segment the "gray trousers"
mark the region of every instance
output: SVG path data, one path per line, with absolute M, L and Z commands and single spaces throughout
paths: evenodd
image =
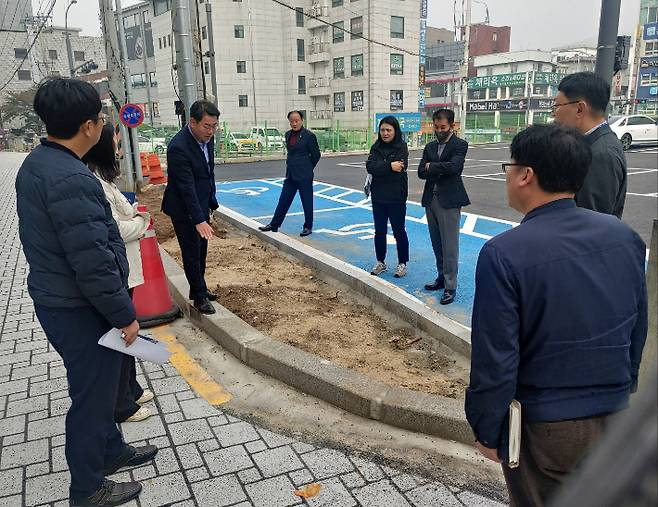
M 459 251 L 459 233 L 461 214 L 461 208 L 454 208 L 446 209 L 441 206 L 436 195 L 434 195 L 430 205 L 426 209 L 426 213 L 430 237 L 436 260 L 438 274 L 437 279 L 444 279 L 445 289 L 456 290 L 457 286 Z

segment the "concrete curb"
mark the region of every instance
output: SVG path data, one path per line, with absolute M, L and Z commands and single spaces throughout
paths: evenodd
M 244 163 L 270 161 L 279 161 L 286 160 L 287 156 L 284 154 L 268 156 L 262 155 L 241 157 L 229 158 L 216 158 L 216 164 L 229 164 Z M 358 150 L 360 151 L 344 152 L 322 152 L 321 155 L 324 158 L 331 158 L 343 156 L 362 155 L 367 155 L 370 150 Z
M 458 400 L 392 387 L 354 371 L 334 364 L 328 361 L 266 336 L 220 305 L 214 302 L 217 313 L 213 315 L 204 315 L 191 306 L 187 297 L 189 286 L 182 269 L 170 255 L 161 248 L 162 259 L 172 297 L 190 321 L 209 335 L 220 345 L 247 365 L 310 395 L 319 398 L 356 415 L 377 420 L 393 426 L 468 444 L 473 442 L 472 432 L 464 416 L 462 403 Z
M 361 294 L 379 306 L 389 311 L 414 327 L 425 332 L 438 341 L 465 356 L 470 357 L 471 344 L 469 328 L 437 312 L 395 285 L 380 278 L 374 277 L 362 270 L 305 244 L 282 233 L 263 233 L 258 230 L 259 223 L 243 216 L 228 208 L 221 206 L 215 212 L 217 216 L 244 231 L 255 235 L 274 246 L 281 251 L 296 258 L 311 267 L 346 285 L 351 289 Z

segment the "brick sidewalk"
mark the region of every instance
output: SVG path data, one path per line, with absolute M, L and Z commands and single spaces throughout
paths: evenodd
M 281 507 L 299 505 L 336 507 L 351 506 L 377 507 L 498 506 L 503 505 L 468 491 L 460 490 L 392 469 L 328 448 L 320 448 L 277 434 L 224 413 L 196 395 L 174 367 L 143 363 L 138 368 L 139 382 L 157 395 L 150 408 L 159 414 L 141 422 L 123 424 L 121 428 L 127 443 L 157 445 L 160 450 L 154 463 L 115 475 L 114 480 L 141 480 L 144 488 L 139 500 L 126 505 L 148 507 L 169 505 L 210 507 L 235 506 Z M 27 264 L 20 249 L 15 203 L 14 180 L 22 155 L 0 153 L 0 266 L 0 316 L 2 323 L 0 339 L 0 504 L 4 507 L 46 505 L 67 506 L 69 476 L 64 455 L 64 418 L 69 405 L 65 372 L 60 358 L 49 345 L 36 319 L 26 286 Z M 293 495 L 292 490 L 312 482 L 322 483 L 321 494 L 305 502 Z

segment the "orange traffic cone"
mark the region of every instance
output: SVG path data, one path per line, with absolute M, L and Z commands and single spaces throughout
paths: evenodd
M 175 305 L 169 291 L 156 237 L 152 218 L 144 237 L 140 241 L 140 247 L 144 279 L 144 283 L 134 288 L 133 301 L 137 315 L 137 319 L 141 327 L 150 327 L 173 321 L 180 316 L 180 311 Z M 148 209 L 143 205 L 138 205 L 138 211 L 144 212 Z
M 154 153 L 148 154 L 148 162 L 150 173 L 149 184 L 162 184 L 167 182 L 167 179 L 163 173 L 158 155 Z
M 148 178 L 150 175 L 149 164 L 148 157 L 147 159 L 148 154 L 143 152 L 140 152 L 140 159 L 142 171 L 142 174 L 143 178 Z

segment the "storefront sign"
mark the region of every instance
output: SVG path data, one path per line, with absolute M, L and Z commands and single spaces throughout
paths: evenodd
M 646 42 L 646 40 L 658 40 L 658 23 L 648 23 L 644 25 L 643 30 L 643 38 Z
M 503 74 L 487 76 L 482 76 L 470 78 L 467 85 L 468 89 L 494 88 L 512 86 L 525 85 L 526 79 L 526 72 L 521 73 L 507 74 Z
M 558 73 L 540 72 L 534 72 L 534 84 L 541 84 L 557 86 L 566 75 Z
M 643 69 L 658 69 L 658 57 L 647 57 L 645 58 L 641 58 L 640 64 L 640 68 Z
M 467 105 L 467 112 L 483 112 L 506 111 L 524 111 L 527 109 L 528 103 L 527 99 L 517 99 L 513 100 L 490 101 L 468 102 Z
M 426 0 L 421 0 L 420 12 L 420 16 L 421 20 L 427 19 L 428 11 L 428 1 Z
M 554 102 L 553 99 L 531 98 L 529 102 L 529 109 L 534 110 L 551 110 Z
M 375 118 L 375 123 L 374 127 L 376 133 L 380 122 L 385 116 L 392 116 L 396 118 L 400 125 L 401 131 L 407 133 L 420 131 L 422 127 L 422 117 L 421 113 L 392 113 L 387 112 L 383 113 L 376 113 Z
M 362 111 L 364 107 L 364 100 L 363 91 L 352 91 L 351 94 L 351 107 L 352 111 Z

